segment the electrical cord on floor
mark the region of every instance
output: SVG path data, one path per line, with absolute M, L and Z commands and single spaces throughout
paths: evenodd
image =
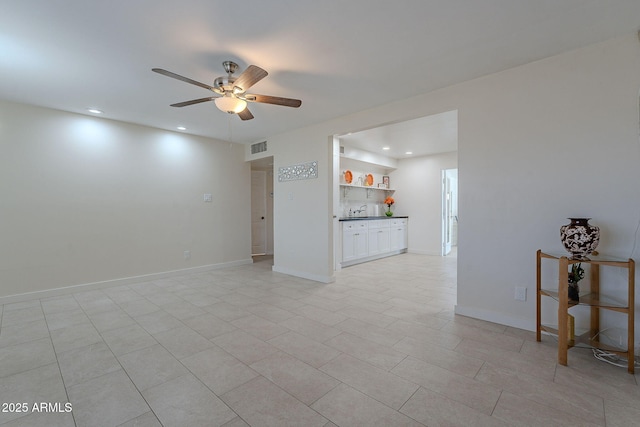
M 616 354 L 612 353 L 586 345 L 577 344 L 573 347 L 591 349 L 595 358 L 599 360 L 618 367 L 626 368 L 628 365 L 627 359 L 622 358 Z M 635 355 L 634 366 L 640 368 L 639 354 L 640 349 L 635 349 Z M 558 338 L 557 335 L 551 334 L 544 334 L 550 337 L 556 342 L 558 342 Z M 598 336 L 600 333 L 593 336 L 592 339 Z M 606 329 L 600 332 L 603 332 L 608 329 Z
M 596 359 L 610 364 L 615 366 L 620 367 L 626 368 L 628 365 L 627 360 L 622 358 L 616 354 L 607 352 L 601 349 L 593 348 L 593 354 Z M 640 367 L 640 363 L 637 359 L 633 361 L 635 367 Z

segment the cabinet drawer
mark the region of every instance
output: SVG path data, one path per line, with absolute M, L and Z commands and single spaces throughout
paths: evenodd
M 368 225 L 369 229 L 389 228 L 390 224 L 390 220 L 386 220 L 382 219 L 384 220 L 370 220 Z
M 391 226 L 406 226 L 407 224 L 407 218 L 398 218 L 390 220 L 391 224 Z
M 350 221 L 346 222 L 343 222 L 343 231 L 345 231 L 366 230 L 368 227 L 367 221 Z

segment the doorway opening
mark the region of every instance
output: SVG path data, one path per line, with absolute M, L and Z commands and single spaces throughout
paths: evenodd
M 334 240 L 334 269 L 339 270 L 343 255 L 341 251 L 342 225 L 349 211 L 371 218 L 385 213 L 387 206 L 384 202 L 389 194 L 394 200 L 393 211 L 395 216 L 407 216 L 408 253 L 436 256 L 446 255 L 454 261 L 457 252 L 458 230 L 457 218 L 458 214 L 457 170 L 458 166 L 458 110 L 452 110 L 404 121 L 382 124 L 373 128 L 358 130 L 333 136 L 333 192 Z M 443 204 L 442 172 L 449 169 L 449 179 L 452 191 L 448 214 L 451 218 L 445 231 L 443 219 Z M 357 178 L 370 175 L 374 177 L 373 186 L 361 186 Z M 443 246 L 444 236 L 449 240 L 446 250 Z
M 458 168 L 454 169 L 446 169 L 442 170 L 442 256 L 451 256 L 457 254 L 457 235 L 458 213 Z
M 251 254 L 254 260 L 273 256 L 274 249 L 273 238 L 273 156 L 251 161 Z

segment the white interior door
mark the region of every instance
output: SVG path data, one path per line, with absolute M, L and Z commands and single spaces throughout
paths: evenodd
M 251 207 L 252 255 L 262 255 L 266 253 L 266 242 L 267 244 L 266 233 L 267 229 L 266 224 L 266 171 L 257 171 L 252 171 L 251 188 Z

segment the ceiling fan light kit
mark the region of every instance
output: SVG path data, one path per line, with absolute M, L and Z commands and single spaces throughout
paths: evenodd
M 183 107 L 213 100 L 219 110 L 232 114 L 237 114 L 243 120 L 249 120 L 254 117 L 247 107 L 247 102 L 263 103 L 298 108 L 301 104 L 301 100 L 264 95 L 251 94 L 245 93 L 248 89 L 268 75 L 266 71 L 254 65 L 249 66 L 237 78 L 232 75 L 238 69 L 238 65 L 231 61 L 224 61 L 223 66 L 228 75 L 215 78 L 213 86 L 190 79 L 163 69 L 153 68 L 152 71 L 172 78 L 210 90 L 219 96 L 208 97 L 172 104 L 171 107 Z
M 215 98 L 214 102 L 215 102 L 217 108 L 224 112 L 231 114 L 235 114 L 239 113 L 245 109 L 247 105 L 247 102 L 243 100 L 232 95 L 226 95 L 222 97 Z

